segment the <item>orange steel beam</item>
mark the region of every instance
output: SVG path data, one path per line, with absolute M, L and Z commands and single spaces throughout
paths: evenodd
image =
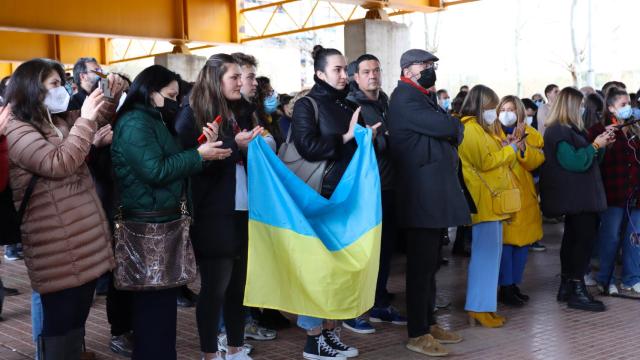
M 232 26 L 236 15 L 236 0 L 114 0 L 94 3 L 78 0 L 66 0 L 58 6 L 49 0 L 0 0 L 0 30 L 30 32 L 63 35 L 98 37 L 115 37 L 194 41 L 209 43 L 230 43 L 237 37 L 237 28 Z

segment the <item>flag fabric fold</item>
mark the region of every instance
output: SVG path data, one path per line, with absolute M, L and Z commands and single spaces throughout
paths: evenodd
M 371 131 L 358 126 L 354 134 L 358 147 L 348 167 L 330 199 L 326 199 L 309 187 L 287 168 L 259 136 L 249 146 L 248 164 L 249 212 L 249 252 L 244 304 L 252 307 L 271 308 L 297 314 L 329 319 L 349 319 L 361 315 L 373 306 L 379 261 L 382 219 L 379 172 L 373 147 Z

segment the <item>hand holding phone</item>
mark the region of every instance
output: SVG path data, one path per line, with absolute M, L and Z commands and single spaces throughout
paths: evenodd
M 197 140 L 199 144 L 203 144 L 207 142 L 207 137 L 203 132 L 198 138 Z M 218 126 L 220 126 L 222 119 L 220 115 L 218 115 L 214 120 L 213 124 L 214 123 Z
M 102 91 L 105 98 L 113 99 L 113 95 L 110 88 L 109 83 L 108 74 L 106 74 L 96 70 L 90 70 L 94 73 L 99 76 L 99 87 Z

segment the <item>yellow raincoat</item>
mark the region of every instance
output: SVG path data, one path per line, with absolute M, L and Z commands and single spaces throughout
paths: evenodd
M 523 157 L 518 151 L 517 160 L 511 166 L 512 173 L 516 176 L 514 180 L 520 191 L 521 199 L 521 210 L 515 214 L 509 221 L 505 222 L 503 229 L 503 243 L 507 245 L 522 246 L 529 245 L 541 239 L 543 234 L 542 225 L 542 217 L 538 200 L 538 195 L 531 172 L 539 167 L 545 160 L 543 149 L 544 143 L 542 135 L 535 129 L 527 125 L 525 133 L 529 134 L 525 140 L 527 146 Z M 506 135 L 501 133 L 501 139 L 506 139 Z
M 514 177 L 509 168 L 516 162 L 516 153 L 512 146 L 503 147 L 500 137 L 487 133 L 473 116 L 465 116 L 461 120 L 464 125 L 464 138 L 459 147 L 459 155 L 461 160 L 464 180 L 477 208 L 477 213 L 472 215 L 472 224 L 509 219 L 510 215 L 496 214 L 493 209 L 493 199 L 491 193 L 503 190 L 507 190 L 516 188 Z

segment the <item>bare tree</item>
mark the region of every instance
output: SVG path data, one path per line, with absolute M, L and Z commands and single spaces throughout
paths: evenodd
M 573 84 L 576 88 L 577 87 L 581 86 L 582 78 L 582 65 L 585 59 L 585 48 L 583 45 L 582 49 L 578 49 L 576 38 L 576 32 L 575 21 L 577 9 L 577 0 L 572 0 L 570 12 L 570 20 L 571 42 L 573 54 L 573 60 L 567 64 L 567 70 L 571 73 Z
M 438 49 L 439 41 L 438 30 L 440 22 L 440 11 L 435 14 L 429 14 L 425 13 L 423 14 L 424 20 L 425 42 L 425 49 L 433 54 L 437 53 Z M 433 27 L 433 32 L 429 26 L 429 15 L 435 15 L 435 23 Z M 432 32 L 432 36 L 430 33 Z

